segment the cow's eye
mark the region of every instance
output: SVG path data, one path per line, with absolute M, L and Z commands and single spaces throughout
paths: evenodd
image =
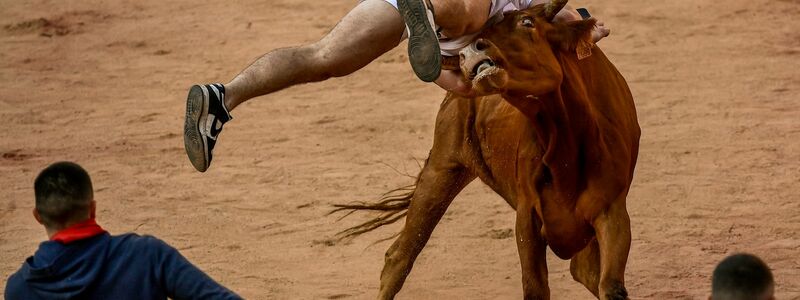
M 527 27 L 534 27 L 534 24 L 532 19 L 528 17 L 521 19 L 521 25 Z

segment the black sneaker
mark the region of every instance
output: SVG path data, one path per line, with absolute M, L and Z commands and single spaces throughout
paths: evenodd
M 212 152 L 216 142 L 224 124 L 232 119 L 227 109 L 224 105 L 224 96 L 225 90 L 222 84 L 217 83 L 208 85 L 195 85 L 190 88 L 186 104 L 186 115 L 184 127 L 184 139 L 185 149 L 191 163 L 199 172 L 205 172 L 208 168 L 212 159 Z
M 409 31 L 408 52 L 410 64 L 416 75 L 422 80 L 426 82 L 431 82 L 437 79 L 441 71 L 441 55 L 437 35 L 433 27 L 433 8 L 430 4 L 429 0 L 398 0 L 398 8 Z

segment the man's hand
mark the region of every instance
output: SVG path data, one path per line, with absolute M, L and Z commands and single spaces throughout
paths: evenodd
M 609 29 L 604 26 L 604 22 L 596 19 L 597 18 L 592 17 L 591 19 L 593 19 L 597 20 L 597 24 L 596 22 L 594 29 L 592 31 L 592 40 L 595 44 L 596 43 L 603 38 L 609 35 L 610 33 L 610 29 Z
M 562 10 L 558 12 L 558 13 L 554 19 L 555 22 L 564 23 L 574 21 L 582 20 L 580 13 L 570 5 L 566 5 Z M 596 25 L 592 31 L 592 42 L 596 43 L 602 39 L 610 34 L 610 29 L 604 26 L 604 22 L 593 17 L 590 18 L 597 21 Z M 547 2 L 542 0 L 537 0 L 533 3 L 535 4 Z
M 456 94 L 463 97 L 474 97 L 475 95 L 471 83 L 466 81 L 460 71 L 450 70 L 442 70 L 439 77 L 434 81 L 436 84 L 445 90 Z

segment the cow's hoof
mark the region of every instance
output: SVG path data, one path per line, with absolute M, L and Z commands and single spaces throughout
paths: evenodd
M 611 300 L 627 300 L 628 298 L 628 293 L 626 289 L 622 283 L 614 283 L 611 288 L 607 290 L 604 294 L 605 297 L 602 299 Z

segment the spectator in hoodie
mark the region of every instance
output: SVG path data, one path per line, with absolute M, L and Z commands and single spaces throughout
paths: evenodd
M 21 268 L 8 279 L 4 296 L 6 300 L 31 299 L 167 299 L 242 299 L 234 293 L 216 282 L 187 260 L 174 248 L 153 236 L 142 236 L 132 233 L 112 236 L 95 222 L 96 209 L 90 177 L 85 170 L 75 163 L 58 161 L 42 171 L 35 180 L 35 208 L 32 215 L 46 230 L 49 240 L 41 243 L 35 254 L 24 262 Z
M 760 259 L 754 255 L 743 253 L 739 253 L 730 256 L 721 261 L 715 269 L 712 276 L 712 294 L 708 300 L 774 300 L 774 282 L 772 274 L 768 266 Z

